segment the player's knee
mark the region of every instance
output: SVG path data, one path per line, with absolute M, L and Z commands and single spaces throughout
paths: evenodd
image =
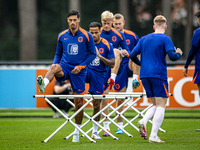
M 121 55 L 121 51 L 118 49 L 114 49 L 115 58 L 118 57 L 122 56 Z
M 58 64 L 54 64 L 50 66 L 52 67 L 50 68 L 52 72 L 57 73 L 61 71 L 62 69 L 60 65 Z

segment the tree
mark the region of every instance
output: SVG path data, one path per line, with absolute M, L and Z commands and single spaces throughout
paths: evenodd
M 18 0 L 19 13 L 20 25 L 20 60 L 23 61 L 31 61 L 36 60 L 37 54 L 37 25 L 36 21 L 37 19 L 36 4 L 36 0 Z

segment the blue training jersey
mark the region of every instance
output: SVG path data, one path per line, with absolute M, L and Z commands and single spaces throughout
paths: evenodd
M 197 53 L 196 51 L 195 64 L 195 69 L 200 69 L 200 28 L 199 28 L 195 30 L 193 36 L 191 43 L 191 45 L 192 45 L 198 48 Z
M 100 54 L 104 57 L 108 59 L 115 58 L 113 48 L 111 44 L 106 40 L 103 38 L 101 38 L 101 41 L 97 44 L 94 45 L 97 47 L 97 48 Z M 96 57 L 88 66 L 88 68 L 90 68 L 100 72 L 106 72 L 106 68 L 107 66 L 103 63 L 99 57 Z
M 141 63 L 140 76 L 141 80 L 143 78 L 151 77 L 166 80 L 167 82 L 167 70 L 166 53 L 167 55 L 168 51 L 173 50 L 175 51 L 175 49 L 174 45 L 171 40 L 167 35 L 163 34 L 159 34 L 151 33 L 141 38 L 138 43 L 134 49 L 135 50 L 140 54 L 141 54 Z
M 124 29 L 124 35 L 126 39 L 126 42 L 129 48 L 130 52 L 133 50 L 133 49 L 137 44 L 139 40 L 139 37 L 132 31 Z M 123 61 L 122 59 L 123 63 L 127 63 L 129 60 L 129 58 L 125 57 L 123 57 Z
M 74 36 L 70 30 L 70 29 L 65 30 L 60 33 L 59 33 L 58 37 L 56 53 L 54 59 L 54 64 L 59 63 L 62 61 L 63 62 L 69 67 L 73 68 L 75 66 L 83 66 L 83 68 L 87 66 L 96 56 L 96 51 L 94 41 L 92 35 L 87 31 L 79 27 L 79 29 Z
M 117 30 L 112 27 L 110 31 L 106 31 L 102 28 L 104 27 L 102 27 L 100 36 L 105 39 L 112 44 L 113 48 L 117 48 L 121 47 L 122 49 L 126 49 L 129 54 L 130 54 L 130 51 L 128 47 L 125 39 L 126 39 L 124 35 L 121 31 Z

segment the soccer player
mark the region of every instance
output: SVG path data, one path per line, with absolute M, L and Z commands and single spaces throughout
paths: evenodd
M 189 64 L 190 64 L 194 57 L 195 57 L 195 70 L 193 78 L 193 83 L 198 85 L 197 86 L 199 91 L 199 97 L 200 95 L 200 28 L 197 28 L 194 32 L 193 37 L 191 43 L 192 46 L 191 46 L 186 62 L 183 70 L 183 74 L 187 77 L 187 73 Z M 200 25 L 200 10 L 195 13 L 195 16 L 199 25 Z M 195 130 L 198 131 L 200 131 L 200 129 Z
M 139 130 L 141 137 L 146 140 L 148 136 L 147 137 L 146 125 L 149 119 L 153 118 L 151 133 L 149 138 L 149 142 L 160 143 L 166 143 L 160 139 L 157 135 L 158 130 L 163 122 L 165 109 L 166 107 L 167 97 L 169 97 L 168 91 L 167 72 L 166 53 L 172 61 L 178 60 L 182 56 L 182 52 L 180 48 L 175 49 L 174 44 L 168 36 L 164 34 L 167 27 L 166 23 L 167 21 L 165 17 L 161 15 L 159 15 L 154 18 L 154 23 L 153 28 L 155 32 L 142 37 L 132 52 L 131 51 L 130 57 L 136 64 L 141 64 L 140 73 L 140 78 L 144 87 L 146 91 L 147 97 L 152 101 L 153 105 L 146 113 L 143 118 L 143 119 L 138 122 Z M 141 58 L 141 61 L 138 61 L 137 54 L 140 54 Z
M 97 56 L 88 66 L 88 68 L 86 78 L 86 83 L 88 83 L 90 84 L 89 89 L 89 93 L 91 94 L 98 95 L 102 95 L 104 92 L 104 85 L 105 75 L 107 71 L 107 66 L 111 68 L 114 68 L 115 58 L 112 45 L 106 40 L 105 39 L 100 37 L 100 32 L 101 34 L 100 28 L 101 30 L 101 24 L 97 22 L 92 22 L 89 26 L 89 31 L 92 35 L 95 43 Z M 93 116 L 100 111 L 100 107 L 101 99 L 94 99 L 93 102 Z M 93 124 L 93 131 L 92 138 L 97 139 L 101 139 L 97 133 L 98 126 L 94 123 Z M 93 119 L 99 123 L 100 117 L 100 115 Z
M 115 88 L 114 86 L 115 91 L 120 92 L 126 92 L 126 91 L 128 84 L 128 77 L 133 77 L 132 86 L 135 90 L 140 84 L 138 81 L 138 76 L 140 68 L 139 66 L 132 62 L 132 60 L 126 57 L 123 57 L 121 65 L 123 67 L 120 67 L 121 70 L 119 75 L 117 75 L 115 82 Z M 133 32 L 129 30 L 124 29 L 125 22 L 124 18 L 125 17 L 121 14 L 118 13 L 114 15 L 114 19 L 113 24 L 114 28 L 122 32 L 124 35 L 126 39 L 126 41 L 130 51 L 132 51 L 134 47 L 135 47 L 139 40 L 138 36 Z M 123 128 L 123 119 L 122 117 L 118 117 L 117 120 L 119 126 Z M 124 99 L 117 99 L 117 107 L 123 103 L 124 101 Z M 119 128 L 116 132 L 116 134 L 123 134 L 123 131 L 120 129 Z M 119 112 L 123 111 L 123 107 L 122 107 L 118 110 Z
M 104 94 L 108 94 L 108 91 L 114 87 L 114 82 L 116 78 L 121 61 L 123 56 L 125 57 L 129 57 L 129 54 L 130 52 L 128 47 L 124 36 L 123 33 L 117 30 L 112 27 L 114 14 L 109 11 L 104 11 L 101 15 L 102 30 L 100 36 L 107 40 L 107 41 L 111 43 L 114 49 L 115 59 L 115 64 L 113 68 L 112 69 L 108 68 L 107 67 L 106 79 L 104 85 L 105 86 L 104 90 L 105 90 Z M 103 122 L 104 124 L 104 128 L 110 132 L 109 123 L 107 119 Z M 101 103 L 101 108 L 104 108 L 108 103 L 108 99 L 103 99 Z M 109 110 L 107 109 L 103 112 L 106 114 L 110 113 L 109 112 Z M 108 135 L 105 131 L 103 136 L 108 136 Z M 121 47 L 122 50 L 118 49 Z M 102 118 L 104 117 L 103 115 Z M 109 85 L 107 84 L 109 83 Z M 108 80 L 108 83 L 107 82 Z
M 68 13 L 67 20 L 69 25 L 69 29 L 62 31 L 58 36 L 57 47 L 56 52 L 53 63 L 50 68 L 47 72 L 43 80 L 43 76 L 38 76 L 37 81 L 38 86 L 41 93 L 45 92 L 45 87 L 51 82 L 55 75 L 56 80 L 60 82 L 67 79 L 70 79 L 71 84 L 74 95 L 80 95 L 84 93 L 85 89 L 85 77 L 87 72 L 86 67 L 96 56 L 96 51 L 94 41 L 92 35 L 88 32 L 79 26 L 80 18 L 79 12 L 73 10 Z M 75 109 L 76 111 L 82 107 L 83 103 L 83 98 L 74 97 Z M 76 115 L 75 120 L 77 126 L 80 127 L 82 122 L 83 116 L 83 111 Z M 72 142 L 79 142 L 79 131 L 76 127 L 74 133 Z

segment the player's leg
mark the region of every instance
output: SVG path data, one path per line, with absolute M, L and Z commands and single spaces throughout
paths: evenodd
M 93 101 L 93 116 L 99 112 L 100 111 L 100 107 L 101 99 L 96 99 L 94 100 Z M 99 137 L 98 133 L 97 135 L 98 126 L 98 125 L 97 126 L 94 122 L 93 125 L 93 129 L 92 138 L 97 139 L 101 139 L 101 137 Z M 99 123 L 100 119 L 100 114 L 95 118 L 93 119 L 98 123 Z
M 122 129 L 123 127 L 123 119 L 120 115 L 117 119 L 118 124 Z M 117 107 L 121 105 L 124 101 L 126 99 L 117 99 Z M 123 134 L 123 131 L 122 130 L 118 128 L 118 131 L 117 129 L 116 134 Z M 126 92 L 126 87 L 125 87 L 118 92 Z M 119 110 L 118 108 L 118 112 L 122 112 L 123 110 L 123 105 Z
M 122 69 L 120 65 L 120 68 L 118 72 L 119 74 L 118 73 L 115 84 L 115 91 L 120 92 L 126 92 L 126 91 L 128 84 L 128 78 L 130 75 L 131 77 L 133 73 L 129 68 L 128 63 L 129 62 L 125 63 L 122 65 Z M 122 128 L 123 128 L 123 119 L 121 116 L 117 118 L 118 125 Z M 124 101 L 126 99 L 118 99 L 117 102 L 117 107 L 121 105 Z M 119 128 L 116 132 L 116 134 L 123 134 L 123 131 Z M 123 110 L 123 106 L 117 111 L 122 112 Z
M 200 84 L 197 84 L 199 93 L 199 98 L 200 96 Z M 196 131 L 200 131 L 200 129 L 196 129 Z
M 156 104 L 155 97 L 150 97 L 150 99 L 153 105 L 152 107 L 148 109 L 144 116 L 142 120 L 143 120 L 144 125 L 146 126 L 147 122 L 152 118 L 153 118 L 154 115 L 156 110 Z
M 65 76 L 64 75 L 64 73 L 61 66 L 58 64 L 55 64 L 51 65 L 51 66 L 47 72 L 43 80 L 43 77 L 41 75 L 37 77 L 37 82 L 39 89 L 40 93 L 44 93 L 45 91 L 46 86 L 53 80 L 54 76 L 61 77 Z
M 163 121 L 164 117 L 165 110 L 167 99 L 167 97 L 155 97 L 156 103 L 156 111 L 153 118 L 153 121 L 151 133 L 149 138 L 149 142 L 161 143 L 165 143 L 164 141 L 160 140 L 160 139 L 157 135 L 157 133 Z
M 108 105 L 109 100 L 107 99 L 103 99 L 101 100 L 100 109 L 102 109 Z M 110 132 L 109 121 L 110 120 L 106 119 L 103 121 L 104 129 Z M 109 113 L 109 108 L 107 108 L 102 112 L 106 115 L 110 114 Z M 108 88 L 106 88 L 106 91 L 105 89 L 104 94 L 108 94 L 109 92 Z M 105 131 L 103 135 L 104 136 L 106 136 L 104 137 L 109 136 Z M 106 116 L 102 115 L 102 119 L 104 119 L 104 117 Z
M 162 143 L 164 143 L 164 141 L 160 140 L 160 139 L 157 135 L 157 133 L 163 121 L 164 117 L 165 110 L 167 101 L 167 97 L 169 97 L 168 90 L 168 83 L 167 81 L 154 78 L 150 80 L 151 82 L 153 92 L 154 92 L 156 104 L 156 110 L 153 119 L 153 121 L 151 133 L 149 138 L 149 142 Z
M 109 88 L 108 86 L 109 90 L 110 90 L 114 88 L 115 81 L 120 65 L 120 64 L 122 60 L 122 55 L 120 50 L 118 49 L 114 49 L 115 59 L 115 64 L 113 68 L 111 68 L 111 76 L 108 80 Z
M 73 74 L 70 72 L 72 71 L 68 70 L 69 72 L 68 73 L 70 77 L 70 81 L 72 86 L 73 94 L 74 95 L 80 95 L 84 94 L 85 88 L 85 77 L 87 72 L 86 71 L 88 70 L 84 69 L 82 70 L 80 70 L 82 71 L 78 73 L 80 74 Z M 80 98 L 74 97 L 75 111 L 78 111 L 83 105 L 83 98 Z M 78 127 L 80 127 L 83 119 L 83 110 L 81 110 L 75 117 L 75 122 Z M 79 131 L 76 127 L 75 129 L 72 142 L 79 142 Z
M 82 122 L 83 116 L 83 110 L 81 110 L 75 117 L 75 121 L 76 125 L 80 128 Z M 75 111 L 79 110 L 83 105 L 83 98 L 75 98 L 74 96 Z M 72 142 L 79 142 L 79 131 L 76 127 L 75 129 Z M 75 92 L 72 94 L 76 95 L 80 95 L 78 93 Z
M 145 114 L 143 118 L 144 119 L 142 119 L 138 122 L 138 126 L 140 135 L 143 139 L 147 140 L 148 136 L 147 134 L 146 125 L 148 121 L 148 120 L 152 118 L 155 112 L 155 110 L 156 106 L 155 108 L 156 102 L 154 96 L 154 94 L 152 90 L 151 83 L 148 78 L 144 78 L 140 80 L 142 80 L 143 87 L 145 88 L 147 97 L 148 99 L 149 97 L 152 102 L 154 106 L 149 109 Z
M 86 79 L 87 82 L 87 78 L 89 75 L 90 81 L 89 93 L 96 95 L 102 95 L 104 92 L 104 81 L 105 73 L 103 72 L 99 72 L 88 68 Z M 100 107 L 101 99 L 94 99 L 93 102 L 93 116 L 97 114 L 100 110 Z M 93 129 L 92 138 L 97 139 L 101 139 L 97 133 L 98 128 L 98 124 L 97 126 L 93 121 Z M 100 113 L 98 116 L 93 119 L 99 124 L 100 118 Z

